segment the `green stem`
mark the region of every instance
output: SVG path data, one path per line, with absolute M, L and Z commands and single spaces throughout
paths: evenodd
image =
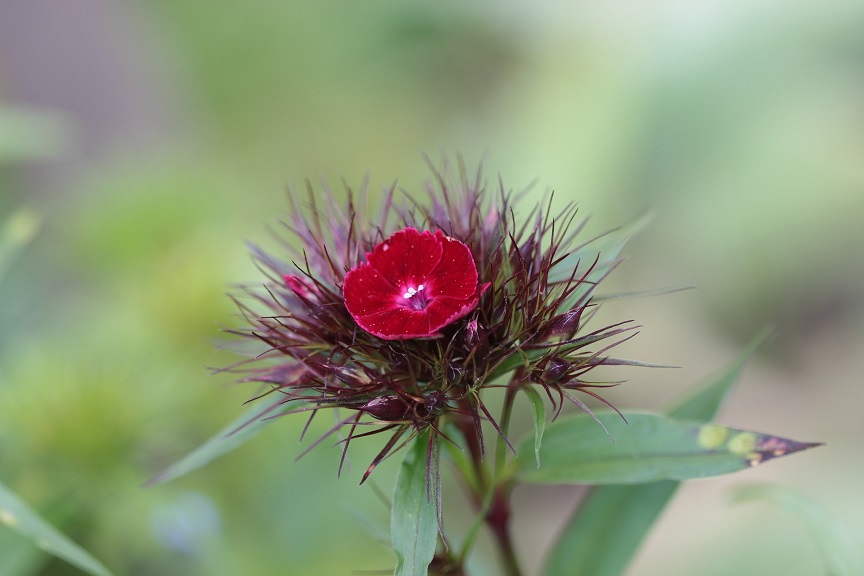
M 499 426 L 504 436 L 508 435 L 512 411 L 516 395 L 524 378 L 524 368 L 521 367 L 514 371 L 506 390 Z M 496 446 L 495 478 L 499 479 L 505 468 L 506 462 L 506 455 L 508 447 L 504 438 L 499 435 Z

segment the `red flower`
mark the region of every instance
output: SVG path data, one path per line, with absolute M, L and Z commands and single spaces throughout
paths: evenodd
M 434 233 L 409 227 L 395 233 L 391 237 L 375 246 L 372 252 L 367 253 L 367 261 L 349 271 L 344 278 L 343 293 L 347 309 L 359 326 L 371 334 L 387 340 L 398 340 L 439 336 L 440 329 L 465 316 L 477 307 L 479 296 L 489 285 L 478 286 L 478 274 L 472 254 L 466 244 L 445 235 L 440 229 Z

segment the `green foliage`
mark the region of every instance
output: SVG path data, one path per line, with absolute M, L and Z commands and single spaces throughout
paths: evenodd
M 4 274 L 20 251 L 34 238 L 41 224 L 41 219 L 29 210 L 21 209 L 14 213 L 4 222 L 0 222 L 0 282 Z
M 790 487 L 773 484 L 754 484 L 736 488 L 733 493 L 733 503 L 767 503 L 776 507 L 787 515 L 803 523 L 806 528 L 811 540 L 816 546 L 822 560 L 825 576 L 848 576 L 861 573 L 853 568 L 856 564 L 854 551 L 856 547 L 852 542 L 848 533 L 842 529 L 821 503 Z
M 538 469 L 540 466 L 540 451 L 542 444 L 543 435 L 545 430 L 546 422 L 545 406 L 542 398 L 539 393 L 533 388 L 526 388 L 522 389 L 527 396 L 531 405 L 532 409 L 534 424 L 534 452 Z
M 630 485 L 610 485 L 593 488 L 557 540 L 545 561 L 543 576 L 618 576 L 623 574 L 639 545 L 678 487 L 678 482 L 668 480 L 646 484 Z
M 618 576 L 624 572 L 642 541 L 679 486 L 680 482 L 668 480 L 653 483 L 617 486 L 599 486 L 592 488 L 563 530 L 548 556 L 544 566 L 544 576 L 590 575 L 595 576 Z M 713 419 L 746 364 L 768 335 L 766 330 L 755 338 L 741 355 L 727 368 L 701 385 L 695 392 L 670 411 L 670 416 L 707 421 Z
M 724 474 L 745 469 L 779 456 L 791 454 L 817 445 L 690 420 L 678 420 L 655 414 L 623 412 L 623 417 L 614 412 L 603 412 L 596 415 L 604 430 L 587 413 L 560 419 L 547 427 L 540 453 L 541 465 L 538 470 L 533 455 L 533 437 L 520 444 L 516 461 L 516 479 L 533 483 L 628 484 L 667 480 L 680 480 Z
M 428 430 L 415 439 L 412 446 L 406 453 L 396 479 L 392 502 L 391 527 L 391 536 L 392 544 L 397 560 L 394 576 L 425 576 L 428 567 L 434 556 L 438 532 L 438 521 L 436 510 L 437 479 L 434 474 L 427 476 L 427 450 L 429 435 Z
M 178 478 L 205 465 L 244 444 L 258 434 L 268 422 L 267 418 L 281 402 L 281 398 L 276 402 L 264 402 L 258 403 L 237 419 L 180 460 L 169 466 L 148 481 L 148 484 L 158 484 Z
M 95 576 L 110 576 L 110 572 L 96 559 L 45 520 L 15 493 L 0 482 L 0 523 L 34 543 L 41 550 L 62 559 Z M 37 233 L 41 220 L 29 211 L 22 210 L 11 216 L 0 230 L 0 281 L 6 268 L 11 262 L 17 251 L 24 247 Z M 8 553 L 0 554 L 7 566 L 0 565 L 9 574 L 18 570 L 25 570 L 34 563 L 35 550 L 31 547 L 16 542 Z M 1 546 L 0 552 L 4 552 Z
M 0 482 L 0 523 L 35 542 L 43 551 L 63 559 L 79 568 L 83 571 L 94 576 L 111 576 L 110 572 L 97 560 L 86 551 L 57 530 Z

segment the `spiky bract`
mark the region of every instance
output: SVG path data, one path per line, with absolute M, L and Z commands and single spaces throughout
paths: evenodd
M 484 403 L 484 390 L 504 386 L 512 392 L 527 386 L 542 386 L 557 414 L 565 398 L 588 410 L 570 391 L 582 391 L 599 398 L 584 377 L 589 370 L 607 361 L 606 350 L 620 341 L 613 338 L 634 328 L 627 322 L 589 331 L 584 326 L 595 310 L 591 299 L 597 284 L 615 265 L 608 262 L 598 266 L 599 256 L 579 260 L 586 251 L 577 238 L 583 227 L 572 204 L 553 217 L 548 206 L 526 210 L 517 204 L 528 202 L 527 191 L 510 192 L 499 182 L 495 188 L 485 188 L 481 169 L 471 178 L 461 164 L 456 178 L 446 167 L 435 171 L 422 199 L 393 187 L 385 191 L 379 217 L 368 218 L 366 185 L 358 192 L 346 187 L 347 200 L 343 206 L 326 186 L 320 193 L 307 181 L 308 200 L 303 207 L 295 199 L 289 219 L 281 223 L 300 243 L 281 239 L 287 258 L 277 258 L 253 246 L 253 254 L 267 278 L 263 288 L 247 287 L 235 298 L 248 326 L 231 332 L 262 343 L 264 349 L 256 357 L 231 368 L 246 372 L 244 380 L 265 383 L 264 393 L 278 394 L 272 414 L 310 412 L 310 419 L 323 408 L 343 409 L 334 426 L 312 445 L 345 428 L 343 456 L 351 439 L 388 431 L 392 434 L 363 476 L 364 480 L 379 462 L 426 428 L 431 428 L 430 443 L 446 433 L 445 423 L 453 422 L 475 449 L 483 450 L 482 421 L 488 421 L 504 436 Z M 467 246 L 475 261 L 479 284 L 489 284 L 473 311 L 440 329 L 439 338 L 384 340 L 360 328 L 346 308 L 342 290 L 344 276 L 395 231 L 408 228 L 435 233 L 439 230 Z

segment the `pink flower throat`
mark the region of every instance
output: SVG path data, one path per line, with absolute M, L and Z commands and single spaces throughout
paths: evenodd
M 412 287 L 407 287 L 402 297 L 408 302 L 404 303 L 409 307 L 415 310 L 424 310 L 427 306 L 430 300 L 424 292 L 425 284 L 419 284 L 416 289 Z

